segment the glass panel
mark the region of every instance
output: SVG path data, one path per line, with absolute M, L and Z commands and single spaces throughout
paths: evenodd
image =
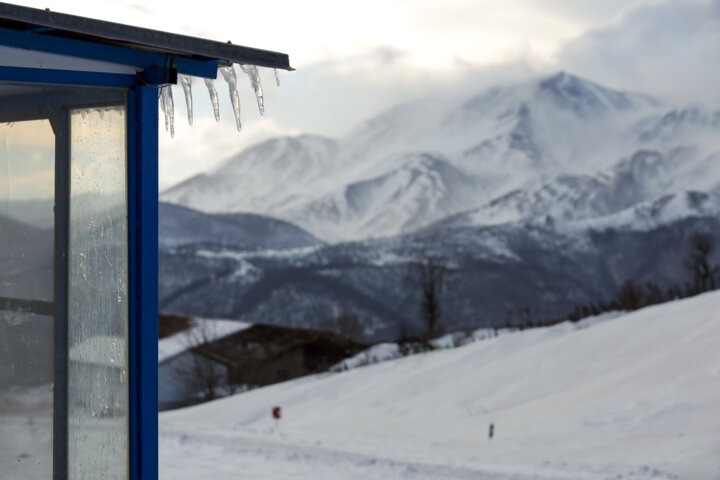
M 7 297 L 53 301 L 53 222 L 55 138 L 48 119 L 10 123 L 0 123 L 0 246 L 0 297 Z
M 128 328 L 128 265 L 126 159 L 126 116 L 124 107 L 101 107 L 70 111 L 71 189 L 70 214 L 69 369 L 68 401 L 69 405 L 69 470 L 71 479 L 128 479 L 128 404 L 129 400 L 127 380 L 128 360 L 127 344 Z
M 54 188 L 54 134 L 47 119 L 13 123 L 0 123 L 0 298 L 0 353 L 0 478 L 47 479 L 52 476 L 53 390 L 53 318 L 27 313 L 28 305 L 18 306 L 17 300 L 53 301 L 53 210 Z M 8 305 L 10 299 L 15 300 L 15 306 Z
M 53 327 L 52 318 L 30 314 L 0 311 L 0 478 L 36 480 L 51 479 L 53 467 L 52 456 L 53 384 Z

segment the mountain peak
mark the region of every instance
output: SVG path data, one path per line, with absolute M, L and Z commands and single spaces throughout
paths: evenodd
M 611 90 L 563 71 L 541 81 L 538 86 L 538 94 L 543 97 L 547 97 L 556 105 L 564 109 L 572 110 L 581 117 L 600 115 L 611 111 L 626 110 L 633 106 L 633 100 L 625 93 Z
M 618 112 L 645 107 L 655 107 L 662 104 L 657 99 L 643 94 L 632 92 L 615 90 L 564 71 L 561 71 L 540 81 L 537 85 L 536 93 L 541 97 L 549 98 L 560 108 L 573 110 L 578 115 L 584 117 L 596 116 L 611 112 Z
M 539 83 L 540 89 L 557 92 L 563 92 L 570 95 L 578 95 L 590 89 L 595 88 L 603 90 L 608 90 L 605 88 L 600 86 L 593 82 L 567 72 L 563 70 L 543 79 Z
M 541 83 L 541 85 L 561 85 L 573 82 L 582 81 L 579 77 L 573 75 L 563 70 L 560 71 L 545 79 Z

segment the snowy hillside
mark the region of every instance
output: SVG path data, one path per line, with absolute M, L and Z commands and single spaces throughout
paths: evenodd
M 456 349 L 418 355 L 350 371 L 304 378 L 191 408 L 163 414 L 160 420 L 160 463 L 162 479 L 230 478 L 303 479 L 325 480 L 411 478 L 420 479 L 539 479 L 715 480 L 720 477 L 720 349 L 720 292 L 646 309 L 580 329 L 570 323 L 503 336 Z M 278 429 L 273 424 L 269 412 L 274 405 L 282 406 L 284 416 Z M 488 424 L 495 424 L 495 439 L 488 441 Z
M 160 251 L 160 304 L 163 311 L 304 328 L 318 328 L 323 321 L 340 311 L 354 315 L 363 323 L 367 341 L 395 340 L 403 335 L 421 335 L 420 291 L 408 282 L 408 266 L 430 254 L 446 259 L 451 273 L 441 299 L 443 326 L 449 331 L 506 325 L 513 313 L 528 307 L 535 321 L 567 315 L 579 304 L 612 300 L 622 283 L 629 279 L 641 286 L 650 281 L 664 289 L 693 280 L 684 263 L 692 233 L 703 230 L 720 239 L 720 224 L 713 201 L 698 194 L 687 194 L 645 204 L 591 221 L 551 222 L 541 224 L 509 223 L 482 227 L 438 224 L 416 233 L 396 237 L 297 249 L 250 251 L 185 247 L 182 251 Z M 720 264 L 720 248 L 710 254 L 710 264 Z
M 159 249 L 167 249 L 183 247 L 189 245 L 208 247 L 231 247 L 243 250 L 252 250 L 296 248 L 321 245 L 321 242 L 304 230 L 284 221 L 252 214 L 219 214 L 209 215 L 187 208 L 160 202 L 159 209 Z
M 535 220 L 539 215 L 576 220 L 607 216 L 641 203 L 654 201 L 663 195 L 695 191 L 711 193 L 719 190 L 720 109 L 707 106 L 675 107 L 640 94 L 615 91 L 563 72 L 538 80 L 489 89 L 471 97 L 429 99 L 397 106 L 362 124 L 344 138 L 334 140 L 311 136 L 273 139 L 233 156 L 214 171 L 190 179 L 162 193 L 162 200 L 209 212 L 250 212 L 279 218 L 295 223 L 325 241 L 355 240 L 411 232 L 455 214 L 473 211 L 472 224 L 479 226 L 501 222 Z

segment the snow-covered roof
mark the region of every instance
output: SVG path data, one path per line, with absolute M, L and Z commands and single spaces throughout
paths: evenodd
M 183 352 L 198 345 L 198 340 L 203 339 L 207 342 L 212 342 L 249 328 L 252 324 L 244 322 L 233 320 L 202 318 L 194 318 L 192 321 L 193 327 L 160 340 L 158 346 L 158 363 L 162 363 Z

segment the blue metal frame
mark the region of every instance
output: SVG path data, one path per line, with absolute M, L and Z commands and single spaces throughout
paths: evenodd
M 79 40 L 36 34 L 31 31 L 20 31 L 0 28 L 0 45 L 30 50 L 45 52 L 144 68 L 162 68 L 171 66 L 177 68 L 179 73 L 206 78 L 216 78 L 219 60 L 198 60 L 185 57 L 133 49 Z
M 68 474 L 68 399 L 68 358 L 69 346 L 68 342 L 69 282 L 69 235 L 70 167 L 69 116 L 65 111 L 55 112 L 49 118 L 55 137 L 55 179 L 54 198 L 55 202 L 54 221 L 54 293 L 53 298 L 55 310 L 54 315 L 54 372 L 53 405 L 53 474 L 55 478 L 67 478 Z
M 130 480 L 154 480 L 158 478 L 158 405 L 157 401 L 158 315 L 158 88 L 146 85 L 138 76 L 40 69 L 0 67 L 0 81 L 13 82 L 127 88 L 127 133 L 129 280 L 129 395 L 130 401 L 129 424 Z
M 131 479 L 156 479 L 158 475 L 158 367 L 158 201 L 158 89 L 139 84 L 129 92 L 128 99 L 128 192 L 130 246 L 129 254 L 130 276 L 130 406 L 130 463 Z
M 106 87 L 131 88 L 137 83 L 138 79 L 137 75 L 129 75 L 89 72 L 61 70 L 53 70 L 13 67 L 0 66 L 0 77 L 3 81 L 29 83 L 37 83 L 57 85 L 89 86 Z

